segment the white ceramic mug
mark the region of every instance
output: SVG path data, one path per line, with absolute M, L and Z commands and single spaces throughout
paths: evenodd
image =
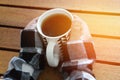
M 60 38 L 64 36 L 66 36 L 70 33 L 71 29 L 71 25 L 70 27 L 66 32 L 60 35 L 56 36 L 49 36 L 44 34 L 42 30 L 42 24 L 45 19 L 52 15 L 57 14 L 62 14 L 67 16 L 71 21 L 72 23 L 73 18 L 72 14 L 68 11 L 64 9 L 60 8 L 54 8 L 56 9 L 52 9 L 45 12 L 38 18 L 37 27 L 38 32 L 45 38 L 46 38 L 48 45 L 47 43 L 46 55 L 47 61 L 49 65 L 50 66 L 54 67 L 58 66 L 59 60 L 59 53 L 55 53 L 54 48 L 55 50 L 55 46 Z

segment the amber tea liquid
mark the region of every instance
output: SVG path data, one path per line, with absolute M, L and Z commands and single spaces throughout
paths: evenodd
M 72 21 L 71 23 L 71 21 L 69 17 L 63 14 L 54 14 L 52 15 L 47 17 L 42 23 L 42 31 L 44 35 L 48 36 L 53 37 L 61 35 L 65 33 L 70 29 Z

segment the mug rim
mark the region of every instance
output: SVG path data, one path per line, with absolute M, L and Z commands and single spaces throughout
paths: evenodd
M 40 34 L 44 37 L 48 38 L 49 39 L 56 39 L 66 35 L 69 34 L 70 30 L 71 32 L 71 28 L 68 29 L 65 33 L 61 35 L 55 36 L 51 37 L 53 36 L 48 36 L 43 33 L 41 29 L 42 21 L 43 23 L 44 19 L 51 15 L 59 13 L 62 14 L 66 15 L 71 19 L 69 20 L 73 21 L 73 15 L 68 11 L 62 8 L 56 8 L 49 10 L 45 12 L 38 18 L 37 25 L 37 29 Z M 53 14 L 53 12 L 54 12 L 54 13 Z

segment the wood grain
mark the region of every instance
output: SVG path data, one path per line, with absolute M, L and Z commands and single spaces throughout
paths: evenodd
M 96 34 L 105 35 L 112 36 L 116 36 L 120 38 L 120 21 L 119 23 L 120 19 L 120 16 L 116 16 L 102 15 L 89 14 L 79 13 L 72 13 L 79 16 L 80 17 L 88 24 L 91 34 Z M 44 11 L 45 13 L 45 10 L 38 10 L 30 9 L 14 8 L 4 7 L 0 7 L 0 12 L 1 10 L 0 15 L 1 15 L 0 18 L 0 24 L 3 25 L 9 25 L 15 27 L 13 26 L 18 27 L 22 27 L 24 28 L 32 19 L 37 17 L 41 15 Z
M 98 60 L 103 60 L 107 61 L 116 62 L 120 63 L 119 56 L 120 58 L 120 53 L 119 55 L 120 51 L 120 46 L 119 46 L 120 44 L 120 40 L 114 39 L 109 39 L 103 38 L 93 37 L 95 49 L 96 51 L 96 56 Z
M 13 5 L 22 6 L 34 7 L 47 8 L 54 8 L 59 7 L 69 9 L 84 11 L 93 11 L 97 12 L 95 11 L 102 12 L 106 12 L 119 13 L 120 11 L 120 0 L 99 0 L 101 1 L 95 0 L 90 1 L 92 0 L 58 0 L 60 1 L 56 0 L 36 0 L 38 1 L 30 0 L 31 1 L 27 0 L 19 0 L 21 1 L 17 0 L 1 0 L 0 3 L 1 4 Z
M 0 28 L 0 47 L 3 47 L 16 49 L 20 49 L 20 30 L 19 29 L 5 28 Z
M 9 25 L 13 26 L 22 27 L 24 28 L 32 19 L 39 16 L 40 14 L 41 16 L 41 13 L 45 12 L 41 10 L 37 10 L 31 9 L 33 10 L 29 9 L 15 8 L 4 7 L 0 7 L 0 16 L 1 14 L 0 19 L 0 24 L 3 25 Z
M 118 63 L 120 62 L 120 58 L 119 58 L 120 56 L 119 51 L 120 53 L 119 49 L 120 51 L 120 45 L 119 47 L 120 43 L 120 40 L 116 39 L 111 39 L 103 38 L 93 37 L 95 49 L 98 61 L 99 60 L 103 60 L 107 61 L 118 62 Z M 0 37 L 1 35 L 0 42 L 0 47 L 8 48 L 13 49 L 20 49 L 20 31 L 21 31 L 20 29 L 6 28 L 0 28 Z
M 0 74 L 1 74 L 5 73 L 8 67 L 8 64 L 12 57 L 17 56 L 18 56 L 18 53 L 17 52 L 13 52 L 5 51 L 0 50 Z
M 93 72 L 95 73 L 96 79 L 97 80 L 120 80 L 120 73 L 119 75 L 120 71 L 120 66 L 116 66 L 103 64 L 95 63 L 93 67 Z

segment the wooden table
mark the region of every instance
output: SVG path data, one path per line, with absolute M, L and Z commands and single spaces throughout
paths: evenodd
M 95 75 L 97 80 L 120 80 L 120 1 L 118 0 L 35 0 L 0 0 L 0 75 L 1 75 L 6 71 L 8 64 L 9 60 L 14 56 L 18 56 L 18 55 L 20 48 L 20 31 L 34 18 L 39 16 L 44 12 L 49 9 L 59 7 L 64 8 L 68 10 L 73 14 L 77 15 L 83 19 L 88 25 L 92 36 L 93 36 L 96 54 L 97 59 L 93 67 L 93 71 Z M 44 80 L 62 80 L 61 75 L 56 69 L 46 66 L 46 67 L 45 71 L 41 74 L 39 79 Z

